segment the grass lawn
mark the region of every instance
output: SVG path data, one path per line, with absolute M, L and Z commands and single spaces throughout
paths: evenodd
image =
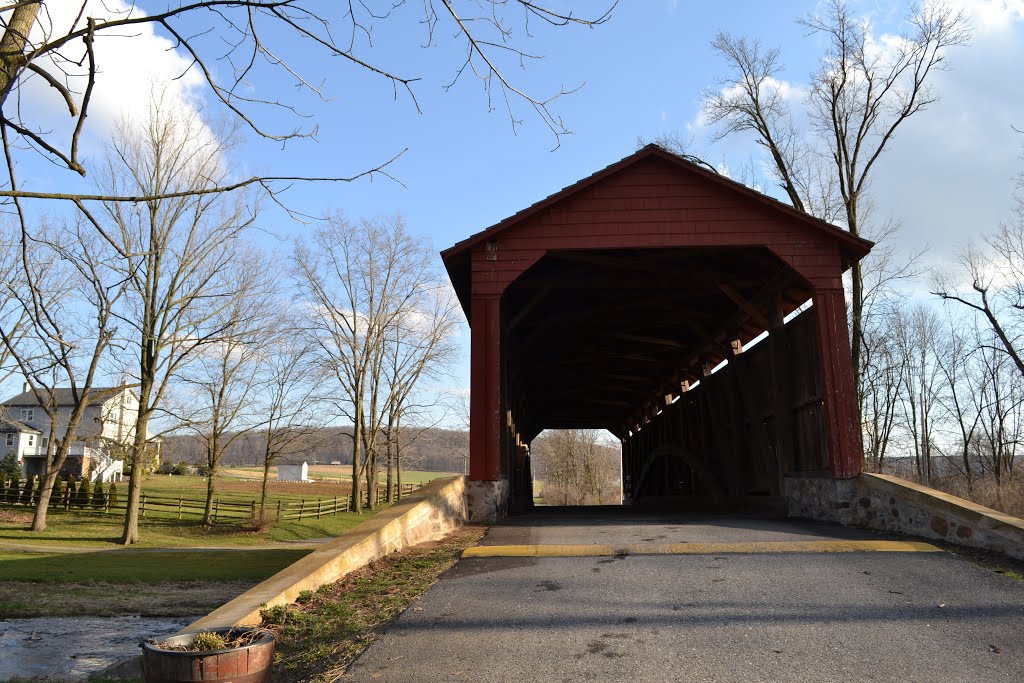
M 128 549 L 73 553 L 25 553 L 0 551 L 0 619 L 20 617 L 90 615 L 105 616 L 142 615 L 149 616 L 192 616 L 206 613 L 296 561 L 309 551 L 300 549 L 273 549 L 226 551 L 150 551 L 132 548 Z
M 278 521 L 264 532 L 254 532 L 239 520 L 219 523 L 208 527 L 201 524 L 198 514 L 186 515 L 178 521 L 176 510 L 148 506 L 146 516 L 140 519 L 141 547 L 250 546 L 285 541 L 296 541 L 337 536 L 350 530 L 370 517 L 372 513 L 324 515 L 318 520 L 314 514 L 300 521 L 293 519 Z M 114 547 L 121 534 L 123 513 L 54 509 L 49 510 L 46 531 L 30 532 L 32 508 L 19 506 L 0 509 L 0 544 L 57 545 L 96 547 Z M 274 511 L 278 501 L 293 502 L 305 500 L 313 509 L 318 498 L 326 504 L 349 495 L 349 485 L 336 482 L 294 483 L 273 481 L 270 485 L 268 508 Z M 206 487 L 205 478 L 161 475 L 150 475 L 144 480 L 143 491 L 149 498 L 205 500 Z M 249 503 L 258 498 L 260 483 L 224 476 L 216 479 L 216 497 L 223 502 Z M 122 502 L 127 495 L 127 483 L 118 487 Z
M 0 581 L 59 582 L 81 582 L 97 580 L 113 583 L 143 583 L 157 581 L 217 581 L 234 580 L 258 582 L 293 563 L 310 551 L 303 549 L 279 549 L 208 551 L 165 551 L 134 549 L 124 549 L 95 552 L 75 553 L 25 553 L 0 551 Z

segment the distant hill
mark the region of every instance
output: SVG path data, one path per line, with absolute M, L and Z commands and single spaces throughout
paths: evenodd
M 424 430 L 406 429 L 403 434 L 403 469 L 445 472 L 462 472 L 468 457 L 468 432 L 433 428 Z M 302 447 L 280 459 L 283 464 L 296 464 L 304 462 L 352 464 L 351 427 L 317 429 L 304 438 Z M 163 462 L 168 463 L 186 462 L 196 464 L 206 463 L 205 445 L 198 436 L 183 434 L 171 434 L 164 437 Z M 221 466 L 242 465 L 261 465 L 266 441 L 259 433 L 241 435 L 228 449 L 222 458 Z

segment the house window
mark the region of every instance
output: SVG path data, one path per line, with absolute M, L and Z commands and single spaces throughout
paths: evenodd
M 6 433 L 6 444 L 9 448 L 14 446 L 15 437 L 15 433 Z
M 34 408 L 22 408 L 20 412 L 20 416 L 22 421 L 34 421 Z
M 41 437 L 41 448 L 45 450 L 48 446 L 48 437 L 44 436 L 45 437 Z
M 35 440 L 35 435 L 29 434 L 28 436 L 28 440 L 27 445 L 30 447 L 34 446 Z

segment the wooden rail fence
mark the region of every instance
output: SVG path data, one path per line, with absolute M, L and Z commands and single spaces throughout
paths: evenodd
M 304 499 L 297 501 L 280 500 L 269 501 L 268 509 L 274 509 L 276 520 L 293 520 L 316 519 L 348 512 L 354 507 L 351 495 L 343 495 L 311 500 Z M 206 509 L 206 500 L 189 498 L 182 496 L 152 495 L 142 491 L 139 505 L 141 517 L 145 518 L 148 513 L 159 513 L 164 517 L 170 516 L 180 520 L 189 516 L 203 517 Z M 211 519 L 214 523 L 248 522 L 256 517 L 259 502 L 255 498 L 248 501 L 226 500 L 216 497 L 212 502 Z M 77 510 L 84 512 L 96 512 L 125 511 L 127 502 L 119 501 L 117 505 L 111 506 L 109 496 L 104 496 L 101 504 L 97 505 L 91 500 L 80 505 L 67 496 L 62 496 L 61 500 L 51 502 L 52 509 Z M 23 487 L 17 489 L 9 488 L 0 491 L 0 507 L 34 507 L 37 498 L 34 494 L 29 505 L 22 502 Z M 375 492 L 378 504 L 386 503 L 387 486 L 378 486 Z M 401 488 L 400 496 L 410 495 L 423 484 L 404 484 Z

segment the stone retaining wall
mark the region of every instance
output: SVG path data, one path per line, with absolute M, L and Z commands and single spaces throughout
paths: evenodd
M 989 550 L 1024 559 L 1024 521 L 963 499 L 889 475 L 863 473 L 858 478 L 837 480 L 826 477 L 786 477 L 785 492 L 790 516 L 837 522 L 849 526 L 863 527 L 943 540 L 956 544 Z
M 493 523 L 508 516 L 509 488 L 509 482 L 506 478 L 493 481 L 468 481 L 466 490 L 469 515 L 469 521 L 476 523 Z

